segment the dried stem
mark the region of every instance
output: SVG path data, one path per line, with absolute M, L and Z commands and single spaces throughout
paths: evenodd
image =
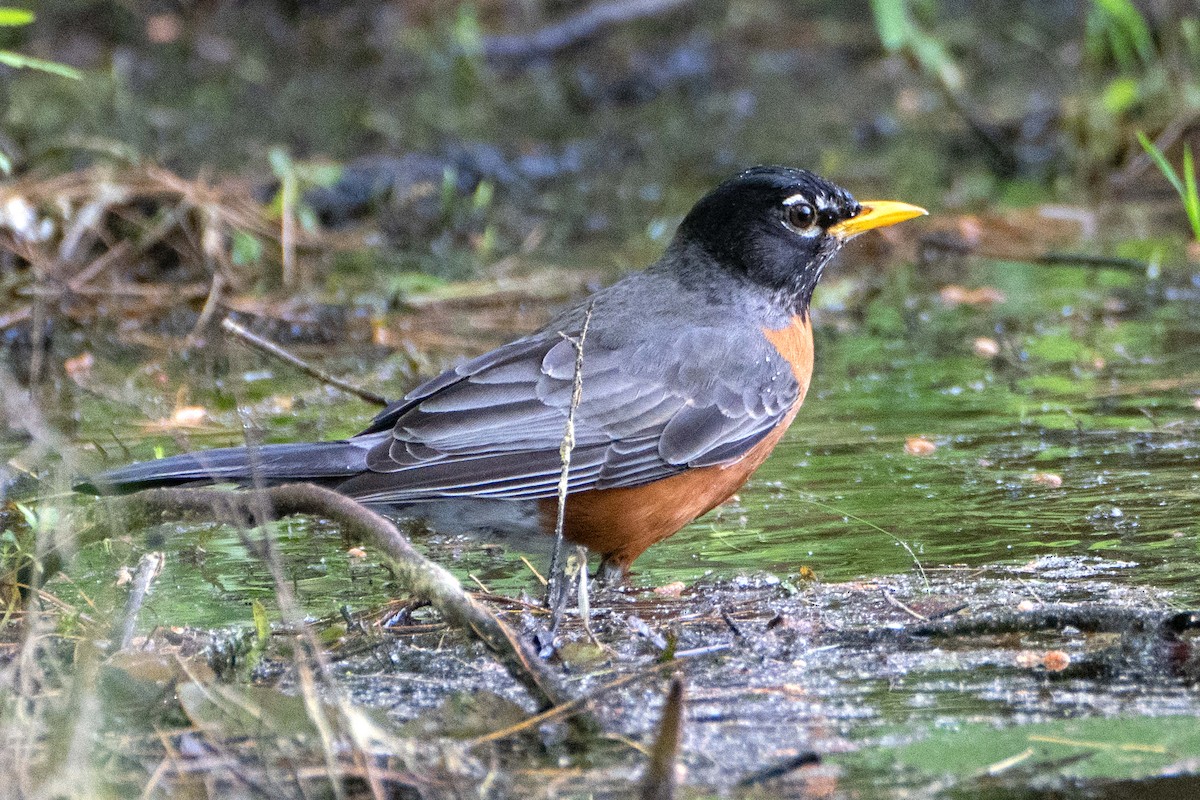
M 550 630 L 552 635 L 557 632 L 567 595 L 565 569 L 563 556 L 565 515 L 565 510 L 569 486 L 569 476 L 571 457 L 575 444 L 575 416 L 582 397 L 584 346 L 594 308 L 590 303 L 585 314 L 580 334 L 577 340 L 560 333 L 572 344 L 576 352 L 571 399 L 560 449 L 561 470 L 558 484 L 555 538 L 549 573 L 548 602 L 552 610 Z
M 161 572 L 165 561 L 165 554 L 161 552 L 152 552 L 142 556 L 133 580 L 126 605 L 126 609 L 120 633 L 118 649 L 122 650 L 128 647 L 133 638 L 140 612 L 154 580 Z
M 222 328 L 240 339 L 247 344 L 260 351 L 293 366 L 321 382 L 336 388 L 369 403 L 381 406 L 389 405 L 387 399 L 366 389 L 355 386 L 335 377 L 312 365 L 278 345 L 253 333 L 230 318 L 225 318 L 222 322 Z

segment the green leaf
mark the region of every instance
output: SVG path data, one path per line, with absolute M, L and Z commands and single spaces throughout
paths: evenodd
M 464 4 L 459 7 L 453 28 L 453 36 L 456 43 L 466 57 L 473 58 L 482 55 L 483 49 L 483 36 L 474 7 L 469 4 Z
M 264 645 L 269 640 L 270 634 L 270 625 L 268 615 L 265 606 L 257 599 L 253 599 L 251 604 L 252 608 L 252 614 L 255 628 L 256 646 Z
M 6 50 L 0 50 L 0 63 L 17 69 L 24 68 L 34 69 L 76 80 L 81 80 L 83 75 L 80 71 L 66 65 L 42 59 L 26 56 Z
M 494 194 L 494 186 L 490 181 L 484 180 L 477 185 L 472 201 L 473 210 L 478 213 L 485 211 L 491 205 Z
M 0 27 L 13 27 L 22 26 L 30 24 L 35 20 L 35 16 L 33 12 L 27 10 L 8 7 L 0 7 Z
M 263 249 L 261 241 L 251 234 L 240 230 L 234 230 L 232 237 L 232 247 L 231 257 L 234 264 L 240 266 L 257 263 L 262 259 Z

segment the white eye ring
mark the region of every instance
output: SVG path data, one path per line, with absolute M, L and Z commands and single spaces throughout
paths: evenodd
M 799 202 L 785 206 L 785 217 L 788 225 L 798 231 L 806 231 L 812 228 L 816 222 L 818 217 L 816 209 L 807 202 Z
M 818 224 L 821 214 L 815 206 L 806 195 L 800 193 L 787 197 L 783 202 L 782 222 L 790 230 L 797 234 L 808 237 L 816 235 L 820 230 Z

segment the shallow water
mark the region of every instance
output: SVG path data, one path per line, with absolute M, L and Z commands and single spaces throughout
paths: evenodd
M 1200 451 L 1200 314 L 1181 273 L 1158 282 L 1127 274 L 976 260 L 951 267 L 896 266 L 867 301 L 843 309 L 830 302 L 816 312 L 818 358 L 811 392 L 789 434 L 736 500 L 647 552 L 635 565 L 634 584 L 648 585 L 765 571 L 788 577 L 806 567 L 830 582 L 946 565 L 1019 565 L 1042 556 L 1096 556 L 1124 564 L 1119 580 L 1176 589 L 1181 601 L 1197 599 Z M 273 595 L 271 577 L 245 551 L 236 531 L 197 524 L 156 531 L 174 554 L 155 602 L 164 620 L 211 625 L 246 621 L 246 600 Z M 333 437 L 352 433 L 369 418 L 372 409 L 283 374 L 266 382 L 257 357 L 232 351 L 220 395 L 208 399 L 224 431 L 192 440 L 195 447 L 237 442 L 237 413 L 219 407 L 237 396 L 269 440 Z M 384 602 L 393 588 L 374 559 L 350 559 L 337 531 L 297 519 L 279 526 L 289 570 L 312 614 L 332 613 L 342 602 L 358 607 Z M 469 573 L 493 590 L 511 592 L 538 587 L 517 553 L 485 548 L 448 536 L 430 542 L 435 555 L 465 578 Z M 133 558 L 142 546 L 136 537 L 125 547 L 86 548 L 75 580 L 104 582 L 117 561 Z M 937 297 L 947 268 L 959 284 L 999 288 L 1007 300 L 984 306 L 950 306 Z M 843 298 L 859 284 L 851 276 L 822 289 L 817 297 Z M 922 435 L 937 448 L 927 456 L 906 454 L 905 439 Z M 300 392 L 302 406 L 280 414 L 270 397 Z M 978 336 L 996 340 L 1000 354 L 989 358 L 972 352 Z M 132 454 L 145 457 L 154 441 L 171 450 L 171 440 L 137 437 Z M 111 415 L 114 407 L 83 398 L 85 413 Z M 387 362 L 369 377 L 386 386 Z M 120 420 L 126 432 L 141 419 Z

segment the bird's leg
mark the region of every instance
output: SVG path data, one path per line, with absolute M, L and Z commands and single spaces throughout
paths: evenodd
M 621 584 L 625 580 L 627 573 L 626 567 L 610 558 L 609 556 L 604 556 L 596 572 L 595 578 L 601 585 L 614 586 Z
M 590 579 L 588 568 L 588 559 L 589 553 L 586 547 L 577 546 L 577 557 L 579 564 L 577 579 L 577 603 L 580 617 L 585 631 L 590 641 L 597 646 L 601 646 L 590 626 L 590 601 L 588 584 Z

